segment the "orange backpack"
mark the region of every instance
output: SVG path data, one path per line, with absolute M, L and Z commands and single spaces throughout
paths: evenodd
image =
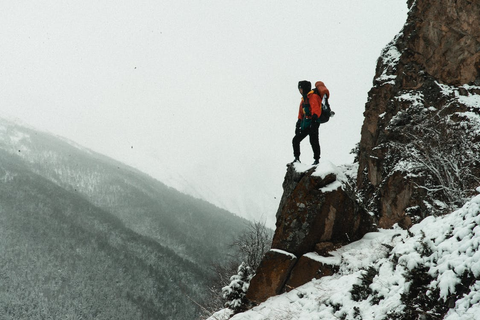
M 313 89 L 313 93 L 319 95 L 322 101 L 322 111 L 320 116 L 318 120 L 317 121 L 321 123 L 325 123 L 329 121 L 330 117 L 333 117 L 335 114 L 335 112 L 331 110 L 328 100 L 330 94 L 324 83 L 321 81 L 317 81 L 315 84 L 315 88 Z

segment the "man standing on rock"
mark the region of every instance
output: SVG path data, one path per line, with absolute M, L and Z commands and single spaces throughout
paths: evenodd
M 319 81 L 315 83 L 316 90 L 311 90 L 311 82 L 305 80 L 298 82 L 298 88 L 302 98 L 299 109 L 298 118 L 296 125 L 295 135 L 292 142 L 295 160 L 292 163 L 300 162 L 300 144 L 302 140 L 308 136 L 311 144 L 314 155 L 314 161 L 313 165 L 318 165 L 320 157 L 319 130 L 320 122 L 318 121 L 322 112 L 322 99 L 326 93 L 329 98 L 329 92 L 323 82 Z

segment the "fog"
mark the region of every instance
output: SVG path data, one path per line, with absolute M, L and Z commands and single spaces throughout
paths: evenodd
M 374 77 L 376 61 L 382 48 L 402 29 L 408 9 L 404 0 L 335 1 L 331 0 L 301 1 L 222 1 L 216 0 L 194 1 L 48 1 L 3 1 L 0 5 L 0 115 L 70 139 L 91 149 L 136 167 L 169 185 L 250 219 L 262 220 L 273 226 L 286 164 L 293 160 L 291 144 L 300 98 L 297 88 L 298 80 L 324 81 L 331 93 L 330 103 L 337 116 L 319 128 L 322 157 L 338 165 L 352 162 L 350 151 L 359 140 L 365 102 Z M 307 138 L 302 144 L 302 162 L 314 161 Z

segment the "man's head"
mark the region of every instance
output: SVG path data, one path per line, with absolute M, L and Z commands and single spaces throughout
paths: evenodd
M 300 92 L 302 95 L 306 95 L 311 89 L 311 83 L 309 81 L 305 80 L 301 81 L 299 81 L 298 86 L 298 88 Z

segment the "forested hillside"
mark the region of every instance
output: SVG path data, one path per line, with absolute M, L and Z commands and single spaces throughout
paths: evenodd
M 224 260 L 230 250 L 228 246 L 245 226 L 243 220 L 208 203 L 186 196 L 131 168 L 56 137 L 0 120 L 0 260 L 0 319 L 66 318 L 70 316 L 85 319 L 194 319 L 198 311 L 192 300 L 201 302 L 204 290 L 211 275 L 210 265 Z

